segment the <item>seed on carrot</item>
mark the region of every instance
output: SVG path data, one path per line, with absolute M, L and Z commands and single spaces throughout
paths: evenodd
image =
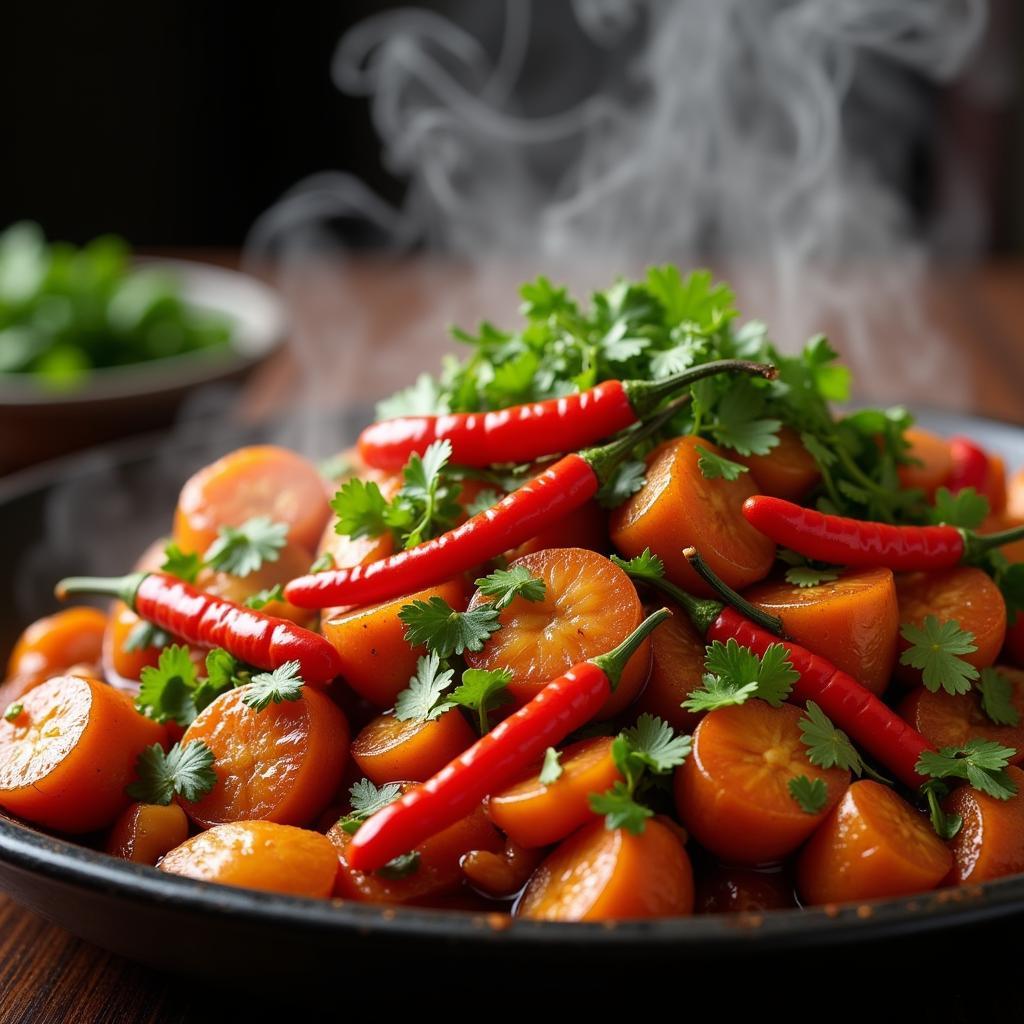
M 102 611 L 86 606 L 78 606 L 68 608 L 34 622 L 24 630 L 14 647 L 7 666 L 7 675 L 54 675 L 76 664 L 85 663 L 98 664 L 101 658 L 103 633 L 106 627 L 106 616 Z
M 67 675 L 55 677 L 29 691 L 20 701 L 23 711 L 11 720 L 0 718 L 0 806 L 38 825 L 69 833 L 84 833 L 108 826 L 130 801 L 124 789 L 133 780 L 137 757 L 149 745 L 165 742 L 165 729 L 137 712 L 128 696 L 94 679 Z
M 837 767 L 823 769 L 809 762 L 799 726 L 803 712 L 790 704 L 775 708 L 762 701 L 753 700 L 741 705 L 716 709 L 702 719 L 693 736 L 693 753 L 675 774 L 675 801 L 681 822 L 701 845 L 722 859 L 739 864 L 753 865 L 778 860 L 793 852 L 814 831 L 841 796 L 849 781 L 849 773 Z M 820 812 L 807 814 L 790 793 L 789 782 L 801 776 L 824 783 L 827 792 Z
M 976 884 L 1024 871 L 1024 771 L 1010 766 L 1006 772 L 1018 791 L 1007 800 L 996 799 L 968 785 L 959 786 L 942 804 L 947 815 L 960 815 L 963 825 L 948 845 L 952 853 L 953 865 L 947 881 L 958 884 Z
M 621 776 L 612 756 L 612 740 L 609 736 L 578 741 L 565 748 L 560 755 L 561 773 L 557 779 L 547 784 L 541 782 L 539 773 L 535 771 L 515 783 L 492 794 L 487 803 L 487 810 L 491 820 L 519 846 L 527 848 L 545 846 L 559 841 L 592 819 L 593 813 L 589 806 L 589 796 L 609 789 Z
M 803 849 L 797 862 L 797 889 L 804 903 L 821 904 L 894 897 L 926 891 L 939 885 L 951 868 L 951 853 L 933 831 L 927 819 L 887 787 L 871 780 L 860 780 L 850 786 L 841 800 Z
M 577 831 L 557 847 L 535 871 L 514 911 L 518 917 L 562 921 L 593 921 L 681 916 L 691 914 L 693 907 L 693 876 L 688 854 L 674 831 L 655 819 L 649 820 L 639 836 L 623 829 L 607 830 L 600 818 Z
M 513 562 L 546 584 L 543 598 L 534 602 L 518 596 L 500 612 L 501 628 L 491 636 L 479 652 L 466 651 L 465 658 L 470 667 L 481 669 L 509 668 L 514 674 L 508 690 L 518 705 L 526 704 L 549 683 L 574 665 L 609 651 L 623 640 L 643 621 L 643 609 L 635 586 L 626 574 L 604 556 L 583 548 L 562 548 L 540 551 Z M 650 669 L 650 643 L 646 640 L 631 658 L 617 686 L 599 717 L 610 718 L 629 705 L 642 688 Z M 478 590 L 469 604 L 471 610 L 485 604 L 489 599 Z
M 218 884 L 324 899 L 331 895 L 339 864 L 333 846 L 325 837 L 318 833 L 270 821 L 254 820 L 222 824 L 200 833 L 168 853 L 159 864 L 160 871 Z
M 665 442 L 649 456 L 645 486 L 611 513 L 610 527 L 612 541 L 620 553 L 627 558 L 638 556 L 648 547 L 664 561 L 667 578 L 690 592 L 710 596 L 710 588 L 693 570 L 681 552 L 691 546 L 699 550 L 709 565 L 730 587 L 741 589 L 766 577 L 774 561 L 774 544 L 745 520 L 742 511 L 743 502 L 757 492 L 747 473 L 734 480 L 704 478 L 698 464 L 701 448 L 723 457 L 728 454 L 709 442 L 690 436 Z
M 893 573 L 886 568 L 847 570 L 836 580 L 804 588 L 781 580 L 759 584 L 743 595 L 754 604 L 781 618 L 787 636 L 830 661 L 878 696 L 888 686 L 896 660 L 900 615 Z
M 153 866 L 167 853 L 187 840 L 189 831 L 188 819 L 181 807 L 174 802 L 167 805 L 132 803 L 124 810 L 113 825 L 105 846 L 106 852 L 121 859 Z
M 301 699 L 272 704 L 259 712 L 243 704 L 244 688 L 227 691 L 210 704 L 187 729 L 181 742 L 183 747 L 193 740 L 203 740 L 213 752 L 217 784 L 199 801 L 182 803 L 190 818 L 204 828 L 223 823 L 258 819 L 292 825 L 307 825 L 323 810 L 339 787 L 347 760 L 349 730 L 343 714 L 325 695 L 309 687 L 303 687 Z
M 817 462 L 804 445 L 798 433 L 788 426 L 783 426 L 778 433 L 778 445 L 764 455 L 730 455 L 732 460 L 748 467 L 760 493 L 795 501 L 801 500 L 820 481 L 820 472 Z
M 362 773 L 377 785 L 404 780 L 420 782 L 428 779 L 475 742 L 476 734 L 458 709 L 452 708 L 433 720 L 413 719 L 401 721 L 389 713 L 376 717 L 361 730 L 352 742 L 351 754 Z

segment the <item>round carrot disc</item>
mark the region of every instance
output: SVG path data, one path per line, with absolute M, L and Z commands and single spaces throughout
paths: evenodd
M 361 730 L 352 743 L 351 754 L 359 769 L 376 785 L 399 781 L 425 781 L 474 743 L 477 737 L 459 710 L 454 707 L 432 720 L 398 720 L 390 713 L 376 717 Z
M 1006 800 L 996 799 L 967 785 L 959 786 L 942 805 L 947 813 L 960 815 L 963 821 L 961 829 L 949 844 L 953 857 L 953 867 L 948 880 L 960 884 L 980 883 L 1024 871 L 1024 771 L 1011 766 L 1006 773 L 1017 788 L 1016 794 Z

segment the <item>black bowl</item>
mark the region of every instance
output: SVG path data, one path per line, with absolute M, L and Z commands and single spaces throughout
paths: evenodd
M 715 916 L 595 925 L 557 925 L 470 912 L 394 908 L 303 899 L 203 884 L 115 859 L 0 815 L 0 886 L 20 902 L 80 936 L 127 957 L 168 969 L 259 981 L 271 974 L 278 980 L 319 971 L 333 983 L 380 963 L 415 962 L 417 973 L 444 963 L 528 962 L 534 978 L 575 963 L 589 967 L 745 956 L 821 956 L 823 949 L 872 941 L 901 952 L 905 935 L 916 933 L 915 949 L 943 950 L 947 930 L 985 925 L 985 940 L 1017 928 L 1024 913 L 1024 876 L 897 900 L 754 915 Z M 168 526 L 175 495 L 186 475 L 212 457 L 252 436 L 218 434 L 216 449 L 209 444 L 210 432 L 199 427 L 168 442 L 145 439 L 69 459 L 0 483 L 0 560 L 13 584 L 0 595 L 0 650 L 7 649 L 21 626 L 56 607 L 49 590 L 63 572 L 122 572 L 137 552 Z M 1024 461 L 1024 432 L 986 421 L 924 416 L 921 420 L 949 433 L 969 433 L 1003 454 L 1012 466 Z

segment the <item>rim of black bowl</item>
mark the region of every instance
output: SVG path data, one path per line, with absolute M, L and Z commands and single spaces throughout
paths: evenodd
M 38 877 L 150 906 L 172 902 L 180 909 L 226 916 L 238 921 L 415 940 L 466 941 L 542 948 L 570 943 L 585 948 L 683 948 L 702 955 L 723 947 L 757 952 L 767 943 L 774 949 L 889 939 L 939 928 L 959 928 L 1024 912 L 1024 873 L 977 885 L 945 888 L 902 898 L 776 911 L 589 923 L 566 923 L 523 920 L 498 913 L 431 909 L 305 898 L 223 886 L 165 874 L 154 868 L 124 861 L 20 823 L 0 811 L 0 861 Z M 52 482 L 60 471 L 88 471 L 87 452 L 58 459 L 0 481 L 0 505 Z M 956 424 L 955 431 L 981 426 L 1006 442 L 1012 437 L 1024 442 L 1024 429 L 996 421 L 933 410 L 920 410 L 922 422 Z M 142 437 L 96 448 L 124 459 L 145 456 L 153 437 Z
M 238 372 L 266 358 L 282 344 L 286 336 L 288 322 L 282 298 L 270 285 L 242 271 L 194 260 L 157 257 L 138 257 L 136 262 L 148 267 L 166 267 L 179 277 L 184 298 L 196 308 L 226 315 L 234 324 L 232 336 L 224 345 L 137 363 L 92 370 L 81 387 L 64 390 L 43 389 L 31 374 L 0 373 L 0 404 L 12 407 L 38 407 L 87 405 L 123 398 L 141 397 L 195 386 L 212 378 Z

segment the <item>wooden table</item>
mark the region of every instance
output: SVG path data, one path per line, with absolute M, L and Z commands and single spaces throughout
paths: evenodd
M 516 299 L 510 288 L 498 293 L 490 282 L 472 281 L 461 271 L 448 267 L 369 264 L 342 270 L 331 265 L 303 268 L 292 277 L 297 347 L 266 369 L 246 395 L 245 414 L 255 416 L 286 407 L 304 380 L 309 387 L 303 404 L 335 405 L 340 401 L 368 401 L 407 383 L 416 371 L 435 368 L 441 353 L 451 349 L 444 328 L 450 321 L 470 325 L 486 310 L 497 323 L 512 323 Z M 896 330 L 853 360 L 859 380 L 868 384 L 866 397 L 974 412 L 1024 424 L 1024 266 L 993 266 L 979 272 L 947 272 L 929 279 L 926 307 L 932 328 Z M 160 975 L 87 945 L 24 910 L 0 894 L 0 1022 L 156 1024 L 202 1019 L 223 1004 L 230 1020 L 242 1009 L 237 993 L 228 997 L 204 986 Z M 831 334 L 838 348 L 844 349 L 841 327 Z M 923 360 L 935 361 L 926 374 L 913 364 Z M 257 1008 L 269 1008 L 262 997 Z

